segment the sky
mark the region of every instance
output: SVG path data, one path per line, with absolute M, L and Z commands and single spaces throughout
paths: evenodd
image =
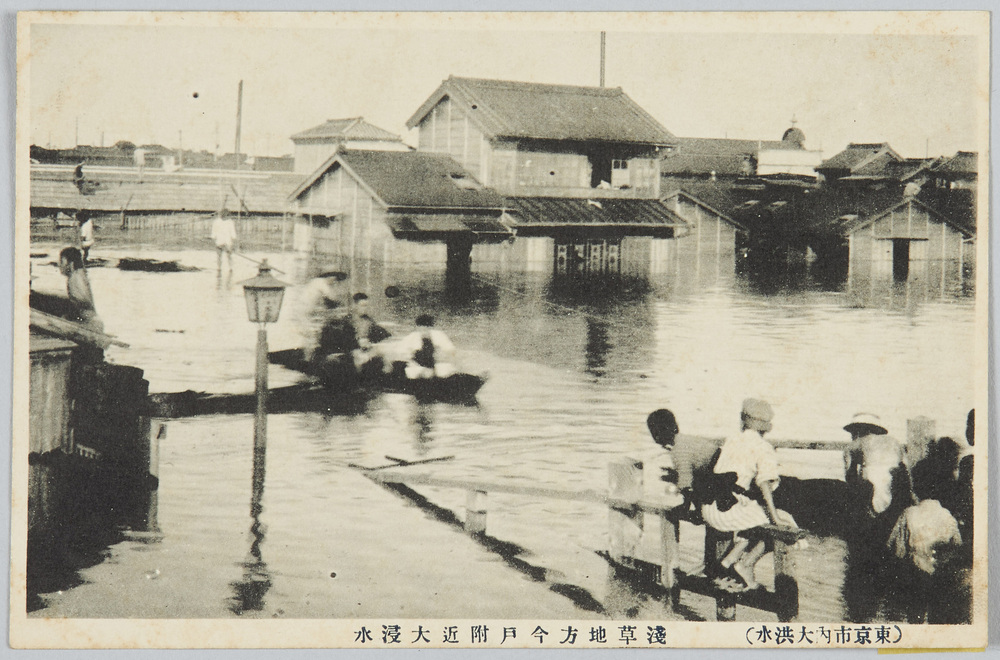
M 78 129 L 79 143 L 109 146 L 119 140 L 231 153 L 234 147 L 238 81 L 244 80 L 242 150 L 255 155 L 291 154 L 291 135 L 333 118 L 360 116 L 415 143 L 415 135 L 404 127 L 408 118 L 448 75 L 595 86 L 599 83 L 600 28 L 492 29 L 487 21 L 472 29 L 429 23 L 408 30 L 375 23 L 352 29 L 302 22 L 286 27 L 178 25 L 31 25 L 28 83 L 29 132 L 32 144 L 72 147 Z M 981 43 L 973 36 L 830 33 L 671 31 L 630 30 L 619 20 L 606 34 L 606 84 L 619 87 L 677 136 L 779 139 L 794 117 L 806 136 L 806 147 L 832 155 L 851 142 L 888 142 L 904 156 L 945 155 L 976 148 L 981 125 L 988 120 L 977 99 L 986 74 L 978 65 Z

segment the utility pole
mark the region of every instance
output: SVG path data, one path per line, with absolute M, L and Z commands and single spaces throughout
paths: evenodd
M 605 87 L 605 66 L 606 36 L 606 32 L 602 31 L 600 34 L 600 86 L 601 88 Z
M 240 164 L 241 136 L 242 109 L 243 89 L 243 81 L 240 79 L 238 87 L 238 99 L 237 108 L 236 127 L 235 146 L 236 170 L 241 169 Z

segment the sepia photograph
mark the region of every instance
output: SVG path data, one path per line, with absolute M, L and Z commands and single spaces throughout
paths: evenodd
M 988 12 L 757 13 L 280 13 L 20 12 L 18 19 L 10 644 L 16 648 L 634 648 L 705 647 L 820 649 L 980 648 L 987 646 L 987 506 L 990 24 Z

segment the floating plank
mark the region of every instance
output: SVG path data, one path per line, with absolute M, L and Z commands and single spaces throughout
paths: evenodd
M 606 492 L 594 490 L 573 490 L 560 488 L 514 484 L 498 482 L 480 482 L 468 480 L 437 477 L 426 474 L 406 474 L 381 471 L 365 475 L 376 482 L 401 484 L 409 486 L 422 485 L 433 487 L 456 488 L 471 491 L 511 494 L 608 505 L 618 508 L 640 510 L 645 512 L 660 513 L 673 511 L 684 503 L 683 496 L 679 494 L 658 502 L 644 501 L 637 502 L 611 497 Z
M 30 325 L 39 330 L 83 344 L 92 345 L 105 349 L 111 345 L 128 348 L 128 344 L 102 332 L 94 330 L 82 324 L 49 314 L 36 309 L 31 309 L 30 318 Z

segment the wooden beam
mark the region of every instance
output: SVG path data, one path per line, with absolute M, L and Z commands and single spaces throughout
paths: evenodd
M 128 348 L 128 344 L 102 332 L 91 329 L 80 323 L 49 314 L 36 309 L 30 309 L 30 325 L 42 331 L 83 344 L 92 345 L 104 349 L 111 345 Z

